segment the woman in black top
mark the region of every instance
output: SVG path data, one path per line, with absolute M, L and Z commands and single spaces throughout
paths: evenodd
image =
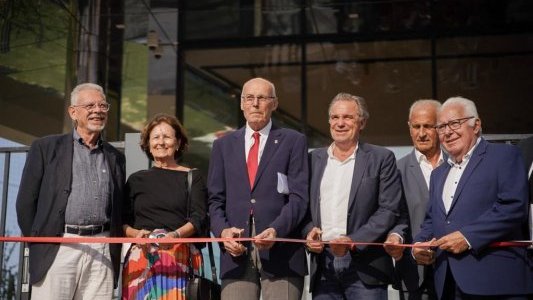
M 134 173 L 129 178 L 126 185 L 127 199 L 124 212 L 124 232 L 127 237 L 140 237 L 183 238 L 200 235 L 205 225 L 207 194 L 204 181 L 199 172 L 192 172 L 191 199 L 189 217 L 187 219 L 187 176 L 191 169 L 178 164 L 177 160 L 188 145 L 188 139 L 182 126 L 175 117 L 159 113 L 146 125 L 141 134 L 141 148 L 153 162 L 152 168 Z M 189 248 L 186 244 L 147 244 L 143 245 L 133 244 L 127 252 L 123 273 L 122 299 L 185 299 L 185 288 L 187 279 L 189 255 L 193 255 L 192 259 L 195 272 L 199 268 L 201 256 L 194 247 Z

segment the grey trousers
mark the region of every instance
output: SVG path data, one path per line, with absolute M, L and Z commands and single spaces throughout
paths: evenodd
M 300 300 L 302 296 L 304 283 L 304 277 L 298 277 L 264 278 L 260 277 L 260 271 L 256 268 L 251 260 L 248 260 L 246 271 L 242 278 L 238 279 L 222 279 L 222 287 L 221 300 L 259 300 L 261 295 L 263 300 Z

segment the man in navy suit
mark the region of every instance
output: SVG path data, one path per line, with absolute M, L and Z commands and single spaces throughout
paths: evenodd
M 427 213 L 420 232 L 415 238 L 416 242 L 430 242 L 432 248 L 413 248 L 413 255 L 419 264 L 434 264 L 435 268 L 434 278 L 437 295 L 442 299 L 530 299 L 533 289 L 533 264 L 524 247 L 491 247 L 492 242 L 528 239 L 522 229 L 526 221 L 528 200 L 527 177 L 523 160 L 517 147 L 505 144 L 490 144 L 481 137 L 481 124 L 475 104 L 468 99 L 458 97 L 448 99 L 439 110 L 436 128 L 441 143 L 450 156 L 446 162 L 432 172 L 430 184 L 430 201 Z
M 340 92 L 332 101 L 329 108 L 330 133 L 334 142 L 328 147 L 317 149 L 311 153 L 311 170 L 310 211 L 311 219 L 304 229 L 308 239 L 307 247 L 311 253 L 311 279 L 310 288 L 314 299 L 387 299 L 387 284 L 392 283 L 393 271 L 392 261 L 383 248 L 363 246 L 351 247 L 346 244 L 335 244 L 335 242 L 384 242 L 388 233 L 397 222 L 402 195 L 400 177 L 396 166 L 394 154 L 385 148 L 361 142 L 359 138 L 361 131 L 365 128 L 369 115 L 364 98 Z M 314 241 L 319 239 L 334 242 L 326 246 Z
M 415 101 L 410 107 L 408 122 L 409 131 L 414 147 L 413 151 L 399 160 L 397 164 L 402 178 L 402 184 L 409 218 L 410 232 L 401 231 L 405 224 L 400 224 L 393 229 L 386 242 L 396 244 L 406 241 L 410 243 L 412 239 L 420 230 L 420 226 L 424 219 L 429 199 L 429 184 L 431 172 L 443 162 L 446 157 L 442 152 L 435 127 L 437 120 L 437 109 L 442 105 L 436 100 L 423 99 Z M 436 299 L 433 281 L 433 271 L 432 266 L 418 266 L 410 254 L 404 255 L 404 252 L 410 252 L 407 248 L 387 246 L 386 251 L 396 260 L 396 271 L 409 292 L 409 300 L 415 300 L 422 299 L 423 294 L 427 293 L 428 299 Z
M 243 237 L 253 237 L 260 239 L 252 243 L 224 242 L 221 257 L 222 299 L 258 299 L 262 293 L 262 299 L 300 299 L 303 291 L 303 278 L 307 270 L 305 251 L 302 245 L 295 243 L 274 243 L 267 240 L 271 238 L 281 238 L 299 237 L 301 233 L 301 224 L 308 207 L 308 173 L 307 144 L 305 136 L 293 130 L 278 127 L 271 122 L 271 115 L 278 105 L 275 88 L 271 82 L 262 78 L 254 78 L 244 84 L 241 97 L 241 107 L 246 121 L 246 126 L 215 141 L 212 150 L 208 178 L 209 208 L 212 232 L 215 236 L 224 238 Z
M 84 83 L 75 87 L 71 94 L 71 105 L 67 110 L 75 126 L 74 131 L 66 134 L 48 136 L 36 140 L 30 148 L 22 176 L 16 206 L 19 225 L 24 236 L 29 237 L 39 236 L 50 237 L 95 237 L 122 236 L 122 226 L 121 211 L 123 199 L 123 187 L 125 179 L 125 156 L 104 140 L 102 136 L 110 107 L 106 100 L 103 89 L 96 84 Z M 90 244 L 73 244 L 31 243 L 29 257 L 30 282 L 32 286 L 32 299 L 111 299 L 113 291 L 113 282 L 117 282 L 120 262 L 121 244 L 94 243 Z

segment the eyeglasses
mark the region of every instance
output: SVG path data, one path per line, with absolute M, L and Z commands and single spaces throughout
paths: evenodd
M 240 97 L 242 98 L 245 103 L 249 104 L 253 103 L 256 98 L 258 102 L 263 103 L 276 98 L 277 97 L 261 95 L 254 96 L 256 95 L 247 94 L 249 95 L 244 95 Z
M 446 123 L 436 125 L 435 127 L 436 131 L 440 134 L 443 134 L 445 131 L 447 126 L 452 130 L 456 130 L 460 128 L 463 123 L 470 119 L 474 118 L 474 116 L 470 116 L 470 117 L 461 118 L 450 121 Z
M 87 110 L 88 111 L 94 110 L 97 107 L 101 110 L 105 112 L 109 111 L 110 107 L 110 103 L 104 102 L 100 103 L 93 103 L 81 105 L 72 105 L 72 107 L 81 107 Z

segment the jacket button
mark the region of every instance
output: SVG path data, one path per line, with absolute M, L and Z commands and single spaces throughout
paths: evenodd
M 450 221 L 446 221 L 446 224 L 450 224 L 451 222 Z
M 251 199 L 250 201 L 253 205 L 254 203 L 255 205 L 256 201 L 255 199 Z

